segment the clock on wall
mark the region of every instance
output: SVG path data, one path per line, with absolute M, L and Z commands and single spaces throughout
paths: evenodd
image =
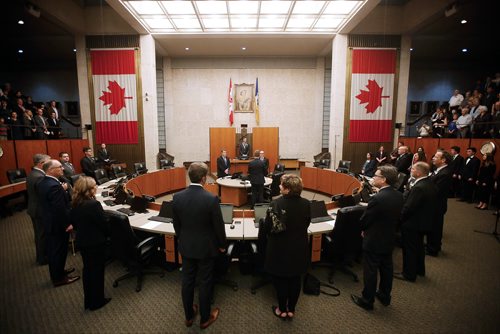
M 487 142 L 482 145 L 480 151 L 483 154 L 489 154 L 494 155 L 496 148 L 495 144 L 494 143 L 490 141 L 491 142 Z

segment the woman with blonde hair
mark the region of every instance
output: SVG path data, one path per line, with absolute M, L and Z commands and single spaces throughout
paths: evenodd
M 108 234 L 107 221 L 101 203 L 95 199 L 97 188 L 96 182 L 93 178 L 86 176 L 81 176 L 75 183 L 73 187 L 72 200 L 71 222 L 76 231 L 76 242 L 81 254 L 83 262 L 83 275 L 84 305 L 85 309 L 96 310 L 107 304 L 112 298 L 104 298 L 104 279 L 106 239 Z

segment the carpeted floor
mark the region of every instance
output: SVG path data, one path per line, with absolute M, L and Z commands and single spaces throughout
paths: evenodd
M 475 233 L 474 229 L 489 231 L 493 230 L 495 218 L 490 211 L 475 210 L 471 205 L 450 200 L 445 225 L 444 252 L 439 258 L 426 257 L 427 277 L 418 279 L 417 284 L 394 280 L 393 300 L 389 308 L 376 303 L 374 312 L 363 311 L 350 301 L 350 293 L 360 294 L 362 283 L 356 283 L 342 273 L 336 274 L 335 283 L 341 291 L 341 296 L 334 298 L 322 295 L 318 297 L 301 295 L 295 320 L 284 322 L 271 315 L 271 305 L 276 304 L 273 289 L 268 285 L 252 295 L 249 288 L 254 278 L 240 274 L 235 262 L 229 276 L 239 283 L 239 291 L 217 285 L 215 305 L 222 307 L 219 320 L 205 332 L 210 333 L 331 333 L 360 332 L 383 333 L 500 333 L 500 244 L 492 236 Z M 82 281 L 55 289 L 51 286 L 47 267 L 35 266 L 32 224 L 24 211 L 0 221 L 0 333 L 185 333 L 201 332 L 197 325 L 188 330 L 184 325 L 180 294 L 180 271 L 168 272 L 163 278 L 156 276 L 146 276 L 141 293 L 135 293 L 135 280 L 124 281 L 116 288 L 112 287 L 113 279 L 122 274 L 124 269 L 116 261 L 106 267 L 106 293 L 112 300 L 105 308 L 94 312 L 84 311 Z M 77 274 L 81 273 L 82 264 L 80 255 L 73 256 L 69 253 L 67 265 L 76 267 Z M 316 268 L 311 271 L 322 280 L 326 280 L 327 272 L 325 268 Z M 401 249 L 395 249 L 395 269 L 401 269 Z M 356 264 L 355 271 L 361 274 L 361 266 Z

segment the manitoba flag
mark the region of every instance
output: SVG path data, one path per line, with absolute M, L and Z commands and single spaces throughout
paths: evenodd
M 93 50 L 90 52 L 91 56 L 91 64 L 94 96 L 95 116 L 95 138 L 97 143 L 118 144 L 138 144 L 137 90 L 135 64 L 135 54 L 134 50 L 128 49 L 114 49 L 112 50 Z
M 396 50 L 392 49 L 353 49 L 352 56 L 351 97 L 349 142 L 387 142 L 391 141 L 392 133 L 392 123 L 394 87 L 394 78 L 396 66 Z

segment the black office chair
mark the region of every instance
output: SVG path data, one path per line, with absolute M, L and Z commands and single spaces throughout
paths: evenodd
M 405 188 L 405 186 L 407 183 L 409 179 L 409 176 L 406 174 L 401 172 L 399 173 L 398 174 L 398 180 L 393 186 L 395 189 L 401 192 L 404 192 Z
M 337 166 L 336 172 L 342 173 L 346 173 L 346 174 L 350 172 L 351 161 L 344 160 L 340 160 L 339 163 L 338 168 Z
M 265 258 L 267 246 L 267 234 L 268 232 L 265 228 L 265 224 L 264 219 L 259 222 L 258 240 L 254 243 L 254 247 L 256 250 L 253 255 L 254 263 L 254 276 L 258 276 L 259 279 L 251 285 L 251 293 L 256 294 L 257 290 L 267 285 L 272 283 L 271 277 L 264 269 Z
M 113 287 L 118 287 L 118 282 L 131 277 L 137 277 L 136 288 L 136 292 L 141 292 L 143 276 L 147 274 L 153 274 L 163 277 L 165 273 L 161 270 L 151 271 L 145 269 L 151 264 L 160 242 L 158 237 L 149 237 L 141 241 L 136 235 L 131 227 L 127 216 L 119 212 L 106 210 L 105 213 L 109 219 L 110 226 L 111 248 L 114 258 L 120 260 L 127 268 L 127 273 L 114 280 Z
M 24 168 L 21 168 L 17 169 L 13 169 L 7 170 L 7 177 L 9 181 L 10 185 L 11 184 L 22 182 L 27 180 L 26 179 L 27 176 Z
M 169 169 L 174 167 L 174 163 L 173 160 L 165 159 L 161 159 L 160 162 L 160 169 Z
M 100 185 L 109 181 L 109 179 L 107 173 L 105 169 L 98 169 L 94 171 L 94 173 L 95 179 L 97 184 Z
M 325 254 L 329 263 L 327 266 L 331 268 L 328 279 L 330 283 L 333 283 L 333 279 L 335 272 L 339 270 L 351 276 L 355 282 L 359 281 L 357 275 L 347 267 L 352 266 L 352 262 L 360 256 L 362 248 L 361 227 L 360 219 L 366 208 L 365 206 L 356 205 L 347 207 L 340 209 L 337 213 L 334 229 L 331 234 L 325 237 Z
M 76 174 L 71 176 L 70 179 L 71 184 L 74 185 L 79 178 L 83 176 L 87 176 L 86 175 L 82 173 L 80 174 Z
M 113 165 L 112 167 L 113 173 L 115 177 L 116 178 L 125 177 L 127 175 L 125 171 L 121 165 Z
M 274 168 L 273 174 L 276 173 L 282 172 L 282 174 L 285 170 L 285 165 L 283 164 L 277 163 Z
M 226 276 L 229 270 L 229 268 L 232 262 L 234 247 L 235 249 L 235 243 L 229 243 L 226 253 L 222 254 L 222 253 L 216 258 L 214 267 L 214 284 L 227 286 L 231 288 L 235 291 L 239 290 L 238 289 L 238 284 L 236 281 L 230 280 Z M 214 297 L 212 295 L 212 302 Z
M 135 173 L 140 174 L 144 174 L 148 171 L 144 162 L 140 162 L 142 163 L 134 163 L 134 167 Z
M 313 166 L 319 168 L 329 168 L 330 166 L 331 156 L 330 152 L 322 152 L 314 156 L 314 161 Z

